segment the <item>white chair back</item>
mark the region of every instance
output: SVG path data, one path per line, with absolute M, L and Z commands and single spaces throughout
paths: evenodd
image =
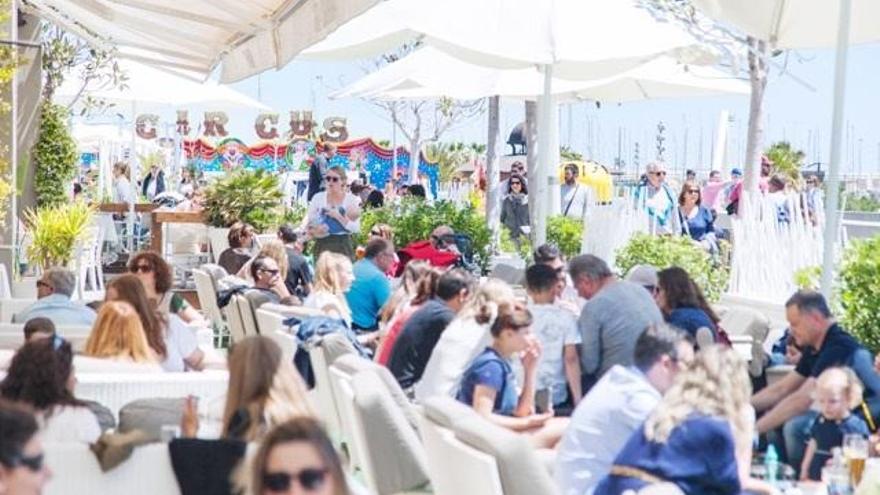
M 229 248 L 228 237 L 229 228 L 222 228 L 208 227 L 208 237 L 213 261 L 216 263 L 219 259 L 222 252 Z
M 158 493 L 172 495 L 181 493 L 172 466 L 168 447 L 165 443 L 149 444 L 135 448 L 130 458 L 108 472 L 103 472 L 96 457 L 87 444 L 73 443 L 48 443 L 44 446 L 46 457 L 46 463 L 54 474 L 43 491 L 48 495 L 86 495 L 102 493 L 111 493 L 131 495 L 152 495 Z
M 24 344 L 24 324 L 8 323 L 0 323 L 0 349 L 17 349 Z M 91 332 L 91 326 L 63 326 L 56 326 L 56 332 L 71 343 L 73 350 L 80 353 L 85 348 L 85 344 Z
M 193 269 L 192 272 L 200 305 L 203 311 L 212 322 L 219 327 L 224 326 L 224 318 L 217 302 L 217 291 L 215 283 L 212 277 L 206 272 L 200 269 Z
M 419 414 L 420 434 L 426 450 L 428 472 L 435 495 L 503 495 L 502 487 L 497 464 L 492 456 L 465 444 L 456 438 L 452 431 L 433 422 L 423 414 Z
M 235 295 L 232 302 L 238 306 L 244 330 L 247 336 L 252 336 L 260 334 L 257 324 L 253 308 L 249 300 L 245 297 L 240 295 Z
M 296 338 L 288 330 L 283 323 L 286 318 L 285 316 L 271 311 L 266 310 L 261 307 L 256 313 L 257 326 L 261 335 L 269 337 L 277 343 L 282 351 L 282 359 L 285 361 L 292 361 L 297 348 Z
M 11 323 L 14 315 L 24 310 L 31 305 L 35 303 L 38 299 L 22 298 L 0 298 L 0 323 Z
M 12 294 L 9 273 L 6 264 L 0 264 L 0 299 L 4 299 L 11 298 Z
M 376 483 L 372 476 L 374 471 L 369 464 L 369 451 L 359 423 L 359 415 L 355 403 L 355 395 L 352 383 L 352 376 L 338 367 L 330 365 L 329 376 L 337 409 L 339 414 L 342 439 L 348 447 L 352 468 L 360 470 L 367 486 L 371 491 L 375 492 Z
M 233 298 L 224 309 L 227 324 L 229 328 L 233 343 L 242 341 L 247 336 L 239 307 L 235 302 Z
M 319 409 L 329 432 L 334 435 L 342 435 L 342 430 L 340 414 L 337 408 L 337 404 L 329 372 L 329 365 L 324 350 L 319 344 L 309 352 L 309 356 L 315 381 L 314 388 Z

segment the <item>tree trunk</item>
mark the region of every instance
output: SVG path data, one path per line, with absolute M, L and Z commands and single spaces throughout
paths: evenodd
M 538 183 L 537 168 L 537 102 L 533 101 L 525 101 L 525 125 L 527 156 L 526 160 L 529 185 L 535 190 Z M 529 199 L 529 213 L 532 225 L 534 225 L 539 210 L 537 206 L 538 202 L 536 196 Z M 532 228 L 530 236 L 534 246 L 536 237 L 536 229 Z
M 500 140 L 500 96 L 493 96 L 488 98 L 488 129 L 486 159 L 486 178 L 487 182 L 486 211 L 486 216 L 493 238 L 497 240 L 499 232 L 500 209 L 501 197 L 498 152 L 498 147 Z
M 419 178 L 420 150 L 421 143 L 420 134 L 420 129 L 417 128 L 413 130 L 410 140 L 410 160 L 408 176 L 409 180 L 409 185 L 420 183 Z
M 763 114 L 763 102 L 767 79 L 766 61 L 767 51 L 767 42 L 749 37 L 748 42 L 749 50 L 748 54 L 749 74 L 751 92 L 746 153 L 744 167 L 744 190 L 750 193 L 757 193 L 764 131 Z

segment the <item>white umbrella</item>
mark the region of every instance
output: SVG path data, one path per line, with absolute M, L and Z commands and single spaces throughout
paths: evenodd
M 331 94 L 331 98 L 357 97 L 394 100 L 401 99 L 425 99 L 441 97 L 468 100 L 497 95 L 507 97 L 533 99 L 543 92 L 543 75 L 535 69 L 496 69 L 479 66 L 460 60 L 428 45 L 392 64 L 387 65 L 344 88 Z M 749 94 L 748 84 L 714 68 L 682 65 L 669 57 L 661 57 L 615 76 L 593 81 L 576 81 L 553 78 L 553 94 L 562 99 L 585 99 L 607 102 L 624 102 L 648 99 L 705 96 L 724 94 Z
M 536 218 L 536 241 L 544 242 L 546 217 L 552 207 L 548 192 L 552 164 L 556 162 L 558 124 L 554 124 L 555 107 L 552 97 L 552 76 L 589 80 L 618 74 L 663 54 L 692 57 L 698 42 L 677 26 L 659 21 L 631 0 L 446 0 L 442 2 L 431 0 L 387 0 L 384 4 L 372 9 L 341 28 L 322 42 L 304 51 L 303 55 L 312 58 L 337 59 L 348 54 L 395 49 L 401 39 L 420 40 L 471 63 L 500 69 L 542 67 L 544 81 L 539 116 L 539 154 L 538 205 L 543 205 Z
M 831 152 L 828 170 L 825 237 L 823 245 L 822 290 L 826 297 L 830 297 L 833 278 L 834 250 L 839 230 L 839 169 L 841 153 L 848 45 L 880 41 L 880 3 L 876 0 L 691 0 L 710 17 L 729 24 L 754 37 L 765 40 L 779 48 L 805 48 L 836 47 L 836 54 L 832 121 Z

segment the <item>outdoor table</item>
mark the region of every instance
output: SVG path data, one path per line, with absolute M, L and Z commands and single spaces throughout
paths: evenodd
M 202 210 L 183 211 L 162 209 L 157 209 L 152 212 L 152 222 L 151 249 L 161 255 L 164 255 L 164 235 L 163 224 L 170 223 L 177 223 L 204 224 L 206 223 Z

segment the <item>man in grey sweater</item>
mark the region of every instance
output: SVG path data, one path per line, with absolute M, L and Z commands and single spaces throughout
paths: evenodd
M 583 341 L 581 356 L 582 372 L 584 376 L 585 390 L 614 365 L 631 366 L 633 362 L 633 354 L 636 341 L 646 327 L 661 323 L 663 318 L 651 294 L 639 285 L 618 279 L 603 260 L 593 255 L 580 255 L 570 260 L 568 269 L 574 286 L 580 296 L 588 300 L 584 306 L 578 322 Z

